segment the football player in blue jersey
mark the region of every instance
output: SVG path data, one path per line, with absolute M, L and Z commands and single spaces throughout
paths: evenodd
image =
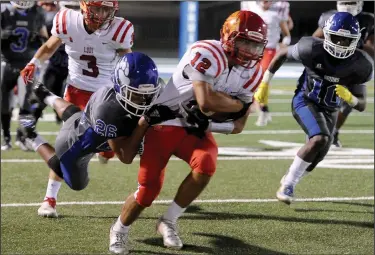
M 292 59 L 302 62 L 305 68 L 299 80 L 292 102 L 292 112 L 294 117 L 308 137 L 306 144 L 299 150 L 291 166 L 281 181 L 281 186 L 277 192 L 277 197 L 280 201 L 290 204 L 293 198 L 295 187 L 302 177 L 313 170 L 316 166 L 327 154 L 333 139 L 333 134 L 337 120 L 338 110 L 343 100 L 358 111 L 364 111 L 366 106 L 366 88 L 365 83 L 372 78 L 373 70 L 373 62 L 369 55 L 361 50 L 356 48 L 361 36 L 359 24 L 355 17 L 347 12 L 337 12 L 329 18 L 323 30 L 324 34 L 324 40 L 313 37 L 302 37 L 297 44 L 281 50 L 272 61 L 255 96 L 258 101 L 263 102 L 267 95 L 268 86 L 274 74 L 287 59 Z
M 162 85 L 160 81 L 155 63 L 145 54 L 134 52 L 125 55 L 117 64 L 112 76 L 113 87 L 104 86 L 92 95 L 84 111 L 82 111 L 76 106 L 51 93 L 41 82 L 34 85 L 32 100 L 48 105 L 54 108 L 64 123 L 56 139 L 54 148 L 35 132 L 35 120 L 24 118 L 22 122 L 27 143 L 37 151 L 45 161 L 51 170 L 49 176 L 49 183 L 44 201 L 38 211 L 38 216 L 57 217 L 56 206 L 57 195 L 63 179 L 72 190 L 83 190 L 89 182 L 88 173 L 88 163 L 95 153 L 103 151 L 113 150 L 122 163 L 130 164 L 137 153 L 145 132 L 148 127 L 166 120 L 175 118 L 175 114 L 166 106 L 152 104 L 158 95 Z

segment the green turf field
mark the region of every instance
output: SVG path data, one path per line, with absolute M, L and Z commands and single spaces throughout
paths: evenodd
M 155 204 L 144 212 L 141 217 L 132 227 L 130 234 L 132 254 L 374 254 L 374 145 L 373 86 L 369 87 L 369 105 L 365 114 L 354 113 L 348 120 L 340 136 L 345 148 L 331 151 L 322 165 L 302 181 L 296 190 L 296 197 L 303 200 L 288 206 L 275 201 L 275 193 L 279 186 L 280 179 L 288 168 L 299 145 L 294 143 L 304 143 L 304 136 L 290 113 L 290 101 L 295 81 L 282 80 L 276 82 L 271 94 L 270 109 L 274 113 L 273 121 L 268 127 L 255 127 L 256 116 L 250 117 L 244 135 L 215 135 L 223 154 L 219 156 L 218 169 L 212 181 L 196 203 L 189 208 L 179 222 L 180 233 L 185 246 L 180 252 L 162 248 L 162 240 L 155 232 L 155 225 L 158 218 L 167 209 L 168 201 L 172 199 L 180 183 L 190 171 L 183 161 L 172 160 L 169 164 L 163 189 Z M 119 215 L 121 204 L 126 196 L 137 188 L 138 160 L 131 165 L 125 165 L 115 160 L 104 166 L 94 160 L 90 164 L 90 184 L 84 191 L 71 191 L 64 183 L 60 191 L 59 202 L 69 203 L 57 206 L 60 219 L 46 219 L 37 217 L 37 209 L 44 196 L 48 177 L 48 168 L 35 153 L 25 153 L 16 148 L 12 151 L 2 152 L 1 201 L 1 254 L 108 254 L 109 228 Z M 37 129 L 52 143 L 60 127 L 53 122 L 40 122 Z M 244 155 L 233 155 L 239 146 Z M 90 206 L 81 202 L 93 202 Z M 13 131 L 16 125 L 13 121 Z

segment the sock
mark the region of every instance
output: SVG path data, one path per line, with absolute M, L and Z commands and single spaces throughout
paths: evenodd
M 163 219 L 170 221 L 173 223 L 176 223 L 178 218 L 181 216 L 186 209 L 187 208 L 182 208 L 173 201 L 169 207 L 167 211 L 163 216 Z
M 60 188 L 61 186 L 61 182 L 50 179 L 49 180 L 48 182 L 46 194 L 44 199 L 51 198 L 53 198 L 57 200 L 57 196 Z
M 11 119 L 11 115 L 9 114 L 1 114 L 1 120 L 3 132 L 3 136 L 5 137 L 9 137 L 10 139 L 10 131 Z
M 49 96 L 48 96 L 44 99 L 44 103 L 52 107 L 53 108 L 54 101 L 59 98 L 61 98 L 53 94 Z
M 283 182 L 283 185 L 291 185 L 295 186 L 305 174 L 306 170 L 309 166 L 311 163 L 305 161 L 296 155 L 295 158 L 286 175 Z
M 120 219 L 120 216 L 119 216 L 116 222 L 113 226 L 113 230 L 118 232 L 122 232 L 125 233 L 129 231 L 130 227 L 131 226 L 127 226 L 123 225 Z

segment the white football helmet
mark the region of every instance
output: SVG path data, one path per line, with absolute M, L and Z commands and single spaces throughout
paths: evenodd
M 352 14 L 354 16 L 358 15 L 361 11 L 362 12 L 363 5 L 363 1 L 337 1 L 337 10 L 340 12 L 348 12 Z
M 58 1 L 60 9 L 64 9 L 64 8 L 77 10 L 80 9 L 80 5 L 79 1 Z
M 10 1 L 10 2 L 15 8 L 22 9 L 28 9 L 34 6 L 35 2 L 33 1 Z

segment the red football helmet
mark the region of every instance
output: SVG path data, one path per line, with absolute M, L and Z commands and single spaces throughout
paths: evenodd
M 263 56 L 264 49 L 267 43 L 267 26 L 260 16 L 250 11 L 244 11 L 240 10 L 230 15 L 225 21 L 221 30 L 221 41 L 225 52 L 227 52 L 234 61 L 235 63 L 248 68 L 254 67 L 259 62 Z
M 95 31 L 99 29 L 107 29 L 113 20 L 116 12 L 119 8 L 118 1 L 98 1 L 80 0 L 80 7 L 81 11 L 84 16 L 85 23 L 91 31 Z

